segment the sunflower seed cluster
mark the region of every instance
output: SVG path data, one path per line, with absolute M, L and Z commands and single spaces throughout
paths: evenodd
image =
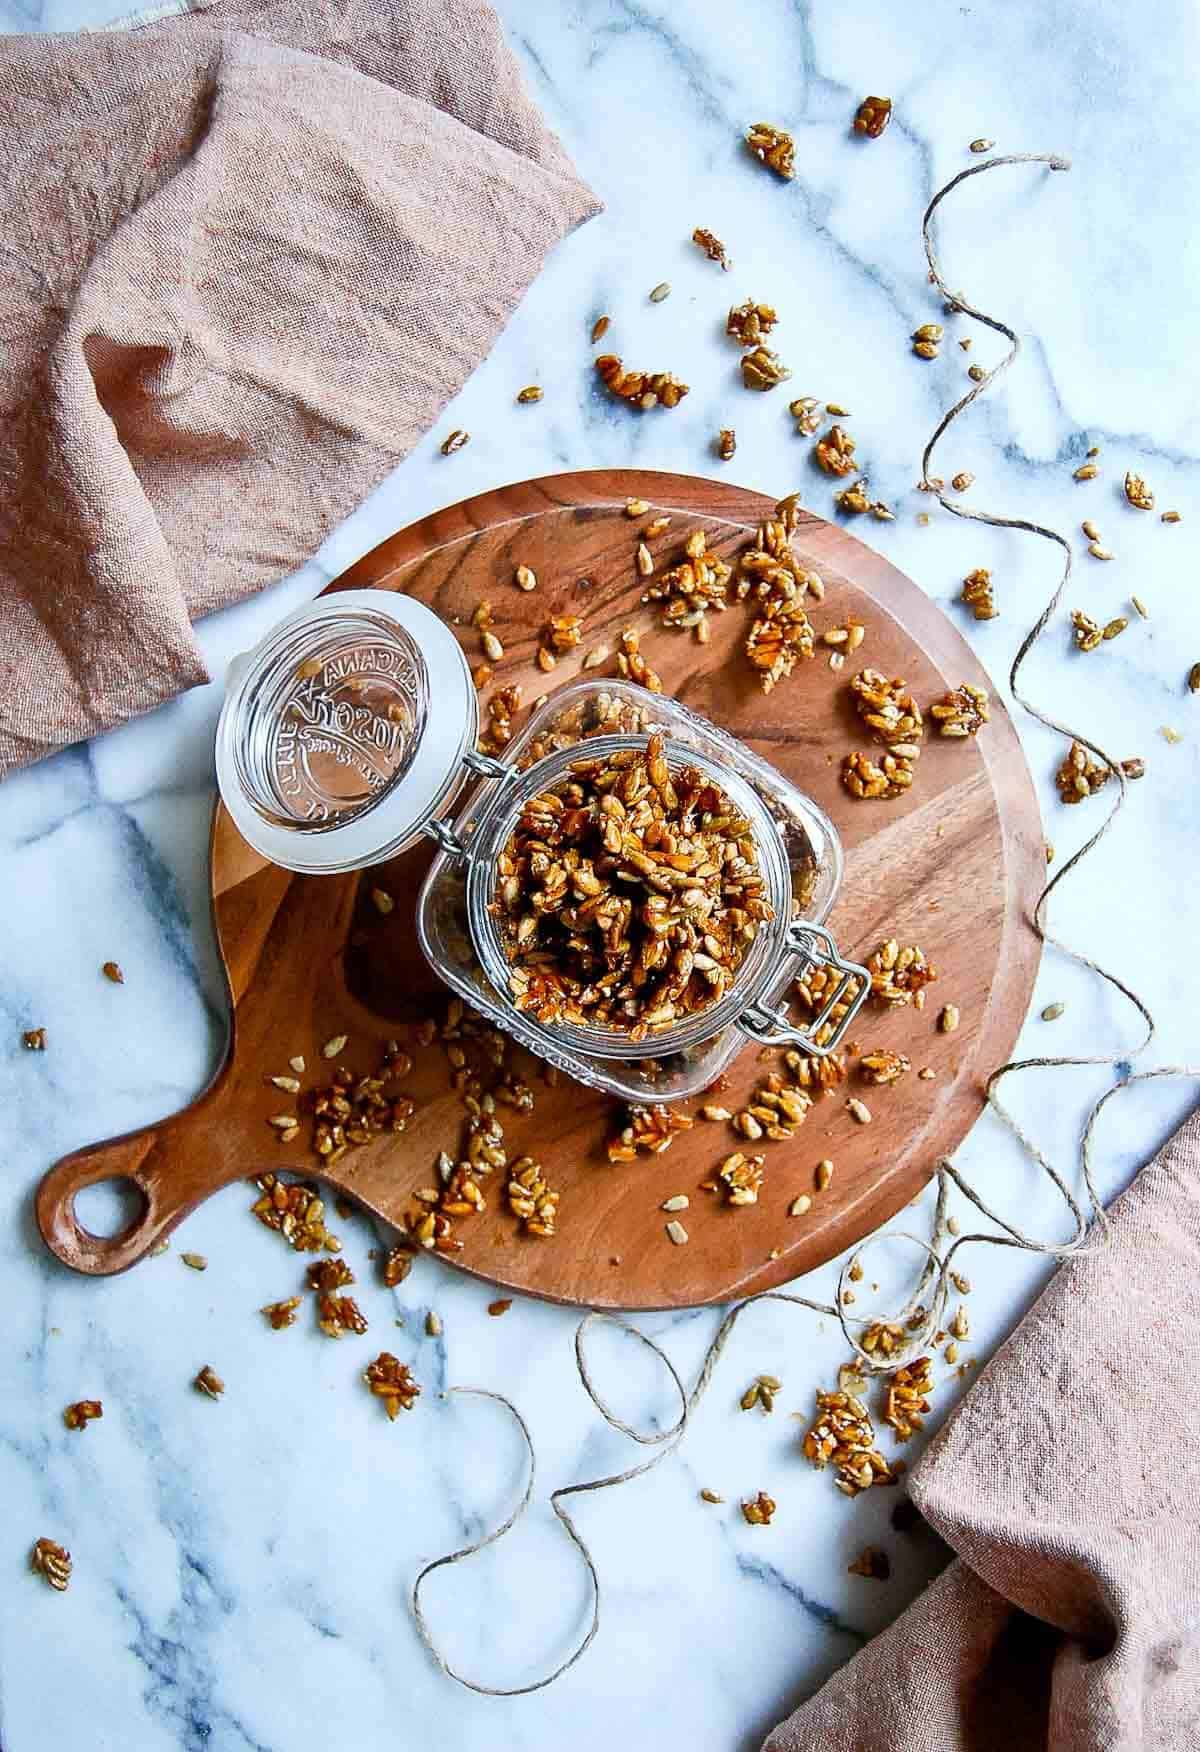
M 872 994 L 876 1001 L 886 1007 L 901 1007 L 911 1005 L 918 1009 L 924 1009 L 926 986 L 937 978 L 937 970 L 928 963 L 922 949 L 915 945 L 900 945 L 895 938 L 880 945 L 866 963 L 872 978 Z
M 728 312 L 725 332 L 741 346 L 749 349 L 761 346 L 778 321 L 777 311 L 770 305 L 748 299 L 739 306 L 731 307 Z
M 595 359 L 595 370 L 611 394 L 643 412 L 659 406 L 673 410 L 689 392 L 689 386 L 676 379 L 670 372 L 657 372 L 649 373 L 626 369 L 619 356 L 604 353 Z
M 690 532 L 685 541 L 683 559 L 651 582 L 643 594 L 642 601 L 662 604 L 661 622 L 664 626 L 680 630 L 692 629 L 700 643 L 707 642 L 709 614 L 726 609 L 731 568 L 719 556 L 708 551 L 706 532 L 700 527 Z
M 990 721 L 989 702 L 987 691 L 973 684 L 963 682 L 956 688 L 949 691 L 928 709 L 940 736 L 951 738 L 963 738 L 975 736 L 984 723 Z
M 836 1487 L 853 1497 L 872 1486 L 896 1483 L 897 1474 L 877 1448 L 874 1426 L 864 1402 L 852 1392 L 838 1391 L 817 1391 L 816 1397 L 817 1411 L 813 1422 L 803 1439 L 803 1455 L 818 1469 L 834 1466 Z
M 644 747 L 574 762 L 565 782 L 528 800 L 498 861 L 493 911 L 500 922 L 515 1005 L 545 1024 L 559 1022 L 619 1029 L 639 1041 L 713 1004 L 723 995 L 760 923 L 772 916 L 749 822 L 697 768 L 669 769 L 662 735 L 654 734 Z

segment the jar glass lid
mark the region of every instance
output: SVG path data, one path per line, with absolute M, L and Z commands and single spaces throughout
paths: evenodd
M 463 776 L 463 757 L 474 745 L 478 722 L 476 695 L 465 657 L 452 631 L 424 605 L 407 596 L 375 590 L 337 592 L 291 614 L 231 665 L 216 741 L 217 778 L 222 798 L 243 837 L 273 864 L 313 874 L 357 869 L 400 853 L 446 810 Z

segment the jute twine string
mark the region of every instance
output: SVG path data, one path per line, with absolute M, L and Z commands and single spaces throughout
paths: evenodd
M 1166 1066 L 1131 1075 L 1111 1086 L 1092 1107 L 1079 1144 L 1085 1205 L 996 1094 L 1000 1082 L 1017 1071 L 1102 1065 L 1111 1067 L 1146 1050 L 1156 1029 L 1145 1001 L 1112 972 L 1049 932 L 1045 915 L 1051 894 L 1106 836 L 1126 799 L 1126 780 L 1118 761 L 1085 735 L 1058 721 L 1029 698 L 1019 681 L 1022 665 L 1058 611 L 1071 573 L 1071 548 L 1064 535 L 1040 524 L 981 511 L 948 497 L 929 475 L 933 452 L 950 425 L 1011 366 L 1022 348 L 1016 331 L 946 285 L 931 234 L 931 220 L 944 199 L 965 180 L 1004 167 L 1039 163 L 1057 172 L 1070 169 L 1069 161 L 1059 155 L 1015 154 L 995 156 L 962 171 L 937 192 L 924 213 L 922 231 L 931 279 L 948 303 L 1008 339 L 1009 353 L 943 415 L 923 452 L 922 483 L 954 517 L 1038 536 L 1061 548 L 1064 563 L 1057 588 L 1019 647 L 1008 677 L 1013 696 L 1038 723 L 1085 746 L 1118 781 L 1116 800 L 1099 827 L 1047 883 L 1036 904 L 1031 922 L 1040 939 L 1105 980 L 1129 1001 L 1145 1023 L 1144 1037 L 1133 1050 L 1092 1056 L 1031 1057 L 1006 1063 L 989 1074 L 986 1100 L 1059 1193 L 1071 1217 L 1072 1231 L 1065 1242 L 1046 1242 L 1028 1234 L 994 1208 L 947 1157 L 938 1161 L 931 1242 L 904 1231 L 886 1230 L 866 1241 L 842 1264 L 834 1304 L 780 1291 L 767 1291 L 729 1307 L 706 1351 L 694 1384 L 688 1392 L 670 1358 L 656 1342 L 622 1317 L 591 1311 L 576 1330 L 575 1355 L 579 1379 L 590 1400 L 610 1428 L 654 1453 L 622 1472 L 554 1490 L 550 1499 L 553 1510 L 582 1556 L 591 1585 L 592 1609 L 589 1627 L 571 1653 L 548 1674 L 524 1686 L 506 1688 L 479 1683 L 454 1670 L 440 1652 L 421 1606 L 421 1588 L 434 1570 L 463 1561 L 499 1540 L 519 1521 L 532 1497 L 536 1463 L 532 1437 L 517 1407 L 503 1395 L 481 1389 L 451 1388 L 505 1405 L 522 1433 L 529 1455 L 529 1475 L 523 1497 L 501 1526 L 478 1540 L 423 1567 L 413 1585 L 411 1603 L 419 1634 L 442 1672 L 470 1690 L 486 1696 L 517 1697 L 545 1688 L 574 1666 L 594 1640 L 600 1625 L 600 1582 L 593 1555 L 563 1503 L 572 1496 L 622 1485 L 657 1467 L 679 1447 L 737 1323 L 751 1306 L 773 1301 L 837 1320 L 864 1374 L 890 1372 L 919 1351 L 942 1324 L 952 1262 L 959 1249 L 972 1245 L 1008 1247 L 1060 1259 L 1089 1250 L 1093 1226 L 1102 1238 L 1106 1220 L 1092 1169 L 1093 1136 L 1101 1112 L 1113 1095 L 1135 1083 L 1170 1076 L 1200 1076 L 1200 1067 Z M 665 1429 L 641 1430 L 622 1419 L 599 1394 L 588 1362 L 585 1337 L 601 1321 L 637 1339 L 662 1365 L 679 1397 L 679 1417 Z M 892 1322 L 906 1330 L 905 1343 L 885 1359 L 863 1349 L 858 1332 L 873 1321 L 848 1315 L 843 1301 L 849 1275 L 872 1245 L 899 1240 L 912 1244 L 925 1256 L 915 1286 Z M 961 1234 L 941 1253 L 951 1184 L 999 1232 Z

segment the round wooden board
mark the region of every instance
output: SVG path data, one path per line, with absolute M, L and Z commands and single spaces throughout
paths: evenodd
M 672 1308 L 719 1302 L 778 1285 L 820 1265 L 890 1217 L 926 1183 L 939 1156 L 955 1149 L 981 1110 L 985 1074 L 1009 1056 L 1032 994 L 1040 948 L 1028 921 L 1044 875 L 1043 835 L 1033 786 L 1011 722 L 999 703 L 977 740 L 927 738 L 913 791 L 888 803 L 853 800 L 838 781 L 842 754 L 865 744 L 847 683 L 819 654 L 766 696 L 740 654 L 746 609 L 714 617 L 710 645 L 658 628 L 632 561 L 640 530 L 658 510 L 672 513 L 670 528 L 650 544 L 660 566 L 673 563 L 687 530 L 702 524 L 711 547 L 731 559 L 772 504 L 759 494 L 708 480 L 638 471 L 590 471 L 500 488 L 433 514 L 381 544 L 329 587 L 408 591 L 457 626 L 473 663 L 480 649 L 469 619 L 481 596 L 490 598 L 505 653 L 493 685 L 520 682 L 525 702 L 576 677 L 585 652 L 635 624 L 667 691 L 743 738 L 828 810 L 847 850 L 846 880 L 830 924 L 844 952 L 863 960 L 885 937 L 920 944 L 940 972 L 924 1011 L 867 1009 L 852 1031 L 864 1050 L 886 1046 L 907 1054 L 914 1068 L 895 1088 L 854 1087 L 875 1116 L 863 1127 L 846 1110 L 848 1087 L 818 1102 L 793 1139 L 768 1144 L 765 1181 L 758 1205 L 731 1211 L 698 1186 L 738 1140 L 726 1125 L 699 1120 L 667 1153 L 612 1167 L 603 1152 L 613 1104 L 565 1079 L 553 1090 L 530 1068 L 536 1111 L 503 1116 L 509 1152 L 536 1155 L 562 1197 L 556 1238 L 521 1238 L 496 1186 L 485 1215 L 457 1225 L 466 1247 L 448 1262 L 511 1289 L 563 1302 L 616 1309 Z M 415 946 L 412 902 L 430 858 L 423 848 L 360 877 L 301 878 L 262 863 L 218 807 L 212 837 L 213 912 L 236 1011 L 228 1055 L 210 1087 L 190 1108 L 150 1130 L 76 1153 L 48 1173 L 38 1194 L 38 1223 L 55 1254 L 77 1269 L 101 1274 L 130 1267 L 204 1197 L 232 1180 L 270 1169 L 314 1173 L 314 1159 L 295 1143 L 281 1148 L 265 1121 L 289 1102 L 263 1080 L 298 1053 L 307 1060 L 306 1086 L 325 1077 L 320 1044 L 340 1032 L 350 1037 L 341 1059 L 357 1072 L 375 1069 L 382 1040 L 400 1035 L 445 995 Z M 794 545 L 827 584 L 817 630 L 856 615 L 868 629 L 858 662 L 906 677 L 923 706 L 960 681 L 988 682 L 963 637 L 913 583 L 844 528 L 806 517 Z M 430 1183 L 438 1149 L 456 1150 L 463 1114 L 437 1047 L 418 1052 L 409 1087 L 418 1109 L 407 1130 L 348 1153 L 328 1179 L 383 1218 L 397 1220 L 417 1187 Z M 97 1239 L 77 1224 L 72 1203 L 78 1187 L 116 1174 L 133 1179 L 145 1199 L 142 1217 L 120 1237 Z M 533 663 L 539 629 L 552 611 L 583 614 L 584 642 L 547 677 Z M 735 1064 L 725 1104 L 735 1109 L 767 1067 L 751 1044 Z M 835 1161 L 834 1181 L 800 1220 L 786 1214 L 824 1156 Z M 669 1241 L 660 1202 L 679 1192 L 691 1197 L 686 1247 Z M 378 882 L 396 895 L 396 911 L 381 918 L 368 896 Z M 540 587 L 526 595 L 511 584 L 518 562 L 534 567 Z M 958 1032 L 937 1032 L 943 1002 L 960 1008 Z M 654 510 L 632 522 L 623 510 L 627 497 L 645 498 Z

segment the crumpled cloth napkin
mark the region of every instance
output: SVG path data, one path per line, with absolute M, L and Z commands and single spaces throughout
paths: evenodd
M 0 774 L 142 711 L 207 678 L 189 622 L 292 571 L 413 445 L 491 347 L 552 245 L 599 206 L 529 99 L 494 15 L 480 0 L 195 0 L 186 14 L 127 33 L 0 38 Z
M 1066 1263 L 932 1444 L 910 1480 L 910 1496 L 956 1553 L 958 1558 L 901 1616 L 768 1737 L 763 1752 L 1197 1752 L 1200 1747 L 1200 1475 L 1196 1344 L 1200 1333 L 1200 1111 L 1189 1119 L 1112 1207 L 1109 1245 Z

